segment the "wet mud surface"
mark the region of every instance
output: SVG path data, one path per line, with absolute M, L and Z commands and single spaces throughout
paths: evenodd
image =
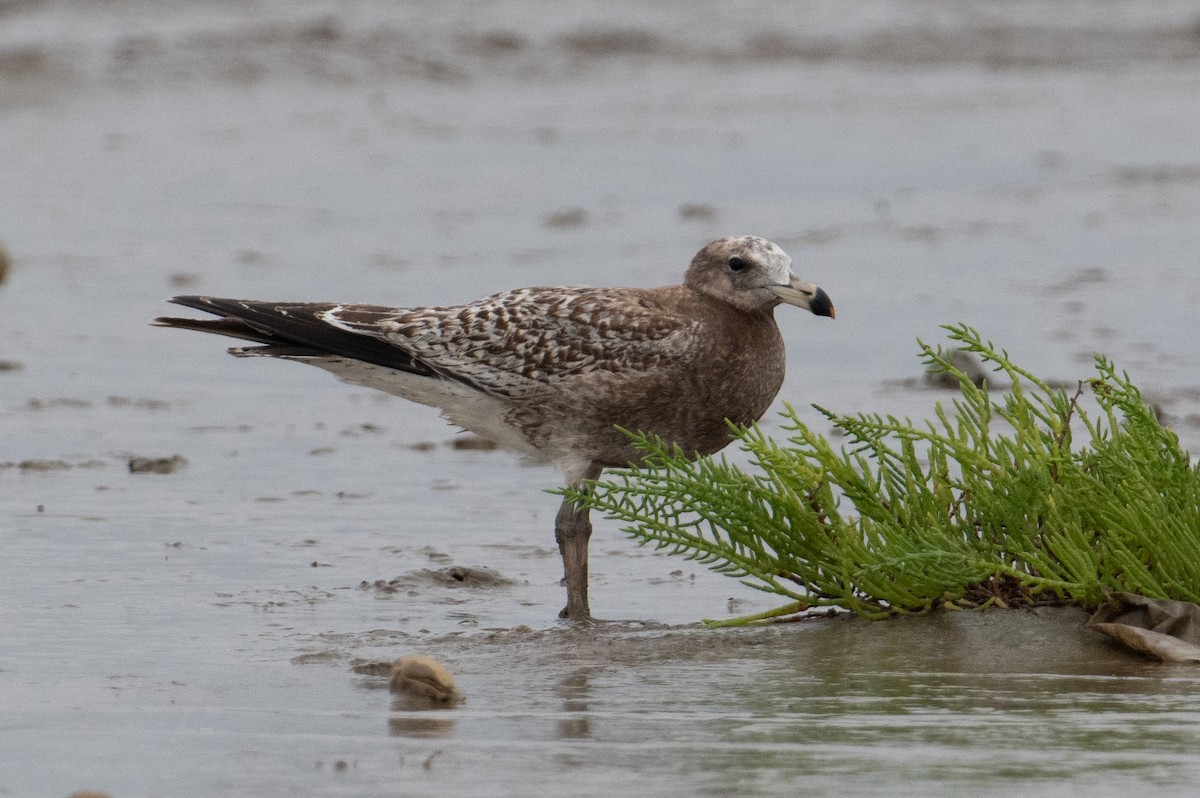
M 430 410 L 340 384 L 313 369 L 228 358 L 220 341 L 147 326 L 174 293 L 439 305 L 533 284 L 657 285 L 677 281 L 690 255 L 716 235 L 753 232 L 778 241 L 838 305 L 835 324 L 780 312 L 790 363 L 780 401 L 923 418 L 951 395 L 924 380 L 914 340 L 939 341 L 938 323 L 972 323 L 1038 376 L 1074 386 L 1102 350 L 1129 372 L 1190 451 L 1200 451 L 1200 351 L 1192 334 L 1200 301 L 1200 37 L 1193 3 L 869 3 L 850 14 L 842 3 L 580 4 L 550 15 L 540 3 L 128 3 L 0 3 L 0 614 L 0 795 L 63 794 L 86 788 L 130 796 L 544 794 L 1188 795 L 1200 776 L 1200 679 L 1193 669 L 1142 662 L 1113 650 L 1071 610 L 951 615 L 870 625 L 841 617 L 749 630 L 703 630 L 695 621 L 758 612 L 779 602 L 693 563 L 639 547 L 601 521 L 592 542 L 593 611 L 613 622 L 576 630 L 555 620 L 565 594 L 552 533 L 557 475 L 453 431 Z M 436 658 L 467 698 L 452 708 L 412 708 L 388 690 L 389 664 L 405 654 Z

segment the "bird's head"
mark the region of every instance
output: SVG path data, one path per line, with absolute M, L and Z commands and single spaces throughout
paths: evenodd
M 783 302 L 807 309 L 816 315 L 834 317 L 834 308 L 827 294 L 820 288 L 797 277 L 791 270 L 791 258 L 776 244 L 756 236 L 733 236 L 713 240 L 694 256 L 683 283 L 698 293 L 720 300 L 747 312 L 766 312 Z

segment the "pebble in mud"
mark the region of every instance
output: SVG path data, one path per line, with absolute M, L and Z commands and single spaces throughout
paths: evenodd
M 499 447 L 495 442 L 485 438 L 473 435 L 462 435 L 451 439 L 450 445 L 454 450 L 492 451 Z
M 130 473 L 150 473 L 169 474 L 178 471 L 187 464 L 187 459 L 177 454 L 170 457 L 158 458 L 136 456 L 129 458 L 128 466 Z
M 956 349 L 951 352 L 949 360 L 952 366 L 965 374 L 974 385 L 981 387 L 988 382 L 988 374 L 977 356 L 965 350 Z M 960 386 L 957 377 L 949 372 L 929 370 L 924 377 L 926 385 L 935 388 L 956 389 Z
M 543 218 L 543 222 L 546 227 L 554 229 L 561 229 L 581 227 L 587 223 L 589 217 L 586 210 L 573 207 L 547 214 Z
M 690 203 L 679 206 L 678 210 L 678 217 L 683 220 L 702 221 L 715 221 L 717 214 L 716 208 L 712 205 L 701 203 Z
M 391 666 L 389 685 L 391 691 L 400 695 L 412 707 L 453 706 L 465 700 L 465 696 L 459 691 L 449 671 L 439 662 L 429 657 L 421 655 L 409 655 L 397 659 Z

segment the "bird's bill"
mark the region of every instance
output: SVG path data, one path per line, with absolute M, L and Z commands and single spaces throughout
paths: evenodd
M 835 309 L 829 297 L 824 290 L 814 284 L 805 282 L 792 275 L 789 285 L 776 285 L 770 286 L 771 290 L 785 303 L 806 309 L 819 316 L 835 317 Z

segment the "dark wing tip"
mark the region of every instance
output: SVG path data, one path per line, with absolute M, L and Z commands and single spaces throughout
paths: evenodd
M 172 303 L 214 314 L 219 318 L 193 319 L 165 316 L 155 319 L 155 325 L 217 334 L 267 345 L 266 349 L 252 349 L 233 353 L 278 356 L 337 357 L 353 359 L 422 376 L 436 376 L 432 368 L 398 345 L 366 332 L 345 329 L 325 321 L 320 315 L 334 306 L 330 303 L 280 303 L 191 295 L 182 295 L 171 298 Z
M 208 297 L 197 295 L 178 295 L 167 299 L 170 303 L 193 307 L 204 304 Z
M 153 319 L 152 326 L 191 330 L 221 335 L 264 344 L 275 343 L 278 339 L 268 332 L 257 329 L 238 319 L 226 317 L 202 319 L 163 316 Z
M 231 299 L 201 295 L 178 295 L 166 300 L 170 303 L 221 315 L 230 315 L 227 309 L 246 304 L 248 300 Z

